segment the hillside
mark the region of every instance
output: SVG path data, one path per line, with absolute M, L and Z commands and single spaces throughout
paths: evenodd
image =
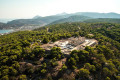
M 120 25 L 120 19 L 110 18 L 99 18 L 97 19 L 90 19 L 83 21 L 89 23 L 91 23 L 102 22 L 105 23 L 103 22 L 110 23 L 119 23 Z
M 70 23 L 56 24 L 47 26 L 36 29 L 32 31 L 21 31 L 12 33 L 5 35 L 0 36 L 0 80 L 52 80 L 120 80 L 120 68 L 119 70 L 120 64 L 120 24 L 110 23 L 81 23 L 77 22 L 69 24 Z M 94 46 L 87 46 L 83 49 L 74 50 L 66 54 L 66 53 L 62 52 L 62 50 L 64 50 L 59 47 L 52 47 L 47 44 L 51 45 L 55 43 L 59 43 L 57 41 L 70 39 L 74 39 L 78 40 L 79 37 L 86 38 L 88 42 L 87 44 L 90 43 L 88 40 L 97 40 L 98 44 Z M 44 46 L 46 46 L 49 48 L 44 48 Z M 72 41 L 75 42 L 77 41 Z
M 90 17 L 78 15 L 73 15 L 75 16 L 70 16 L 70 17 L 58 20 L 51 23 L 49 24 L 55 24 L 68 22 L 83 22 L 84 20 L 91 19 Z

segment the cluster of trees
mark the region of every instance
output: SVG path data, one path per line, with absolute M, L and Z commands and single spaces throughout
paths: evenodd
M 70 55 L 70 58 L 66 61 L 68 61 L 68 67 L 72 69 L 79 69 L 79 72 L 76 77 L 78 79 L 90 79 L 91 77 L 91 76 L 95 79 L 99 79 L 103 80 L 107 78 L 114 79 L 112 80 L 117 79 L 119 80 L 117 75 L 119 75 L 119 69 L 116 67 L 120 66 L 113 63 L 116 62 L 117 62 L 118 65 L 120 62 L 119 63 L 119 58 L 113 54 L 116 54 L 112 51 L 114 50 L 109 49 L 109 48 L 104 46 L 98 45 L 96 48 L 86 47 L 85 50 L 75 51 L 77 50 L 72 51 Z M 119 55 L 119 53 L 115 53 L 118 55 Z
M 37 79 L 64 79 L 63 74 L 67 74 L 69 70 L 70 71 L 75 72 L 73 71 L 78 70 L 75 75 L 74 79 L 80 79 L 84 80 L 88 79 L 107 80 L 119 80 L 120 78 L 119 73 L 120 75 L 120 26 L 119 24 L 107 23 L 65 23 L 61 24 L 58 24 L 46 26 L 32 31 L 22 31 L 11 33 L 7 35 L 0 36 L 0 79 L 3 80 L 12 80 L 19 79 L 17 80 Z M 40 47 L 40 45 L 45 44 L 49 42 L 54 42 L 58 40 L 68 38 L 73 36 L 83 36 L 89 38 L 95 38 L 99 43 L 96 47 L 92 48 L 93 47 L 86 47 L 85 50 L 75 50 L 71 52 L 69 56 L 64 55 L 61 51 L 61 49 L 57 47 L 53 47 L 49 52 L 44 49 Z M 57 66 L 59 65 L 58 62 L 59 61 L 64 58 L 67 58 L 66 62 L 64 63 L 63 64 L 58 74 L 59 75 L 54 76 L 52 75 L 48 75 L 48 72 L 52 74 L 52 70 Z M 88 35 L 93 33 L 93 36 Z

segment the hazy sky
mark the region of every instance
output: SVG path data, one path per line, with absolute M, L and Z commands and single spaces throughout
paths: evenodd
M 37 15 L 44 16 L 46 16 L 60 13 L 65 12 L 69 13 L 82 12 L 99 12 L 103 13 L 112 12 L 120 13 L 120 0 L 0 0 L 0 18 L 31 18 Z

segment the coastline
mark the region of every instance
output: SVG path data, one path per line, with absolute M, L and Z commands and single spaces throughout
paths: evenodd
M 11 33 L 15 31 L 14 29 L 0 29 L 0 35 L 3 35 Z

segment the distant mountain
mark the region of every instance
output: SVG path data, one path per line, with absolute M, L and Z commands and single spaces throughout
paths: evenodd
M 55 21 L 50 24 L 54 24 L 68 22 L 84 22 L 82 21 L 89 22 L 107 22 L 120 23 L 120 14 L 114 13 L 104 13 L 90 12 L 76 12 L 78 13 L 68 14 L 70 17 L 69 17 Z M 101 19 L 97 19 L 98 18 L 102 18 Z M 93 18 L 97 18 L 95 19 Z
M 3 28 L 5 24 L 5 23 L 0 22 L 0 29 L 4 29 Z
M 91 23 L 101 22 L 112 23 L 120 23 L 120 19 L 110 18 L 99 18 L 95 19 L 89 19 L 84 21 L 84 22 Z
M 58 14 L 56 14 L 56 16 L 67 15 L 69 14 L 65 12 Z
M 114 13 L 103 13 L 91 12 L 77 12 L 79 13 L 74 13 L 74 15 L 80 15 L 87 16 L 95 18 L 120 18 L 120 14 Z
M 14 19 L 0 19 L 0 22 L 5 23 L 7 23 L 9 21 L 16 20 Z
M 41 16 L 37 15 L 34 17 L 33 18 L 33 19 L 42 18 Z
M 106 19 L 96 19 L 98 23 L 99 22 L 115 22 L 119 23 L 119 20 L 116 19 L 120 19 L 120 14 L 114 13 L 104 13 L 88 12 L 78 12 L 76 13 L 72 13 L 70 14 L 66 13 L 62 13 L 54 15 L 44 17 L 38 16 L 38 15 L 34 17 L 31 19 L 17 19 L 7 22 L 7 24 L 0 25 L 1 28 L 12 28 L 10 27 L 15 28 L 19 28 L 23 26 L 26 26 L 28 29 L 29 25 L 30 27 L 34 27 L 35 29 L 35 26 L 40 27 L 40 26 L 44 26 L 50 24 L 54 24 L 68 22 L 81 22 L 85 20 L 86 22 L 90 22 L 90 19 L 92 19 L 91 21 L 92 23 L 92 21 L 95 22 L 95 19 L 92 18 L 105 18 Z M 107 18 L 112 18 L 112 20 L 110 19 Z
M 68 22 L 81 22 L 88 19 L 92 19 L 92 18 L 85 16 L 77 15 L 73 15 L 75 16 L 70 16 L 70 17 L 58 20 L 51 23 L 51 24 L 55 24 Z
M 26 25 L 38 25 L 42 26 L 48 24 L 52 22 L 63 18 L 62 16 L 53 16 L 41 17 L 37 17 L 39 16 L 35 17 L 32 19 L 19 19 L 8 22 L 7 25 L 11 25 L 13 27 L 18 27 Z
M 0 22 L 0 25 L 4 25 L 6 23 Z

